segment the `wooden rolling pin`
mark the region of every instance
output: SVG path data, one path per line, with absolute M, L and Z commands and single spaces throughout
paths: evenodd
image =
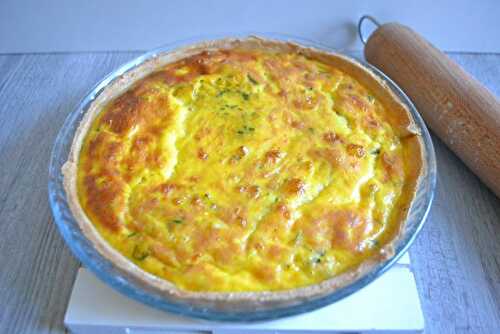
M 495 194 L 500 198 L 500 102 L 490 91 L 444 54 L 408 27 L 395 23 L 382 24 L 374 31 L 366 42 L 364 53 L 367 61 L 381 70 L 399 85 L 414 103 L 427 124 L 466 164 Z M 360 35 L 363 41 L 361 30 L 362 19 L 360 23 Z

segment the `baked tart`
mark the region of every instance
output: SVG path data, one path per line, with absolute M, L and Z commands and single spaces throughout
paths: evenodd
M 106 86 L 86 112 L 74 138 L 70 155 L 63 168 L 64 184 L 71 210 L 84 234 L 101 254 L 126 275 L 145 287 L 162 295 L 212 304 L 229 309 L 236 304 L 246 303 L 249 308 L 264 304 L 275 305 L 323 296 L 354 281 L 394 254 L 394 248 L 403 230 L 423 166 L 422 141 L 408 108 L 378 77 L 354 60 L 341 55 L 285 42 L 249 37 L 214 41 L 160 54 L 133 69 Z

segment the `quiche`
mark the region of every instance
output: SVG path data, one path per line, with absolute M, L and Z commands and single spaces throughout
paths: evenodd
M 394 254 L 394 247 L 404 227 L 423 165 L 421 139 L 408 109 L 379 78 L 364 66 L 345 56 L 286 42 L 251 37 L 243 39 L 228 39 L 198 44 L 171 52 L 161 53 L 125 74 L 104 88 L 85 114 L 74 139 L 71 153 L 63 169 L 65 187 L 73 214 L 86 237 L 91 240 L 98 251 L 126 275 L 163 295 L 195 300 L 237 302 L 279 303 L 288 300 L 323 296 L 354 281 Z

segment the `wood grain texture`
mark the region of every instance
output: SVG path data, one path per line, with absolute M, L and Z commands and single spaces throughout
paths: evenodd
M 422 37 L 407 27 L 396 23 L 389 23 L 381 26 L 370 37 L 365 48 L 365 58 L 394 80 L 410 97 L 431 129 L 500 197 L 500 101 L 481 84 L 443 53 L 429 43 Z
M 107 73 L 138 53 L 84 53 L 78 54 L 0 56 L 0 171 L 0 266 L 0 333 L 64 333 L 63 317 L 78 265 L 61 239 L 52 220 L 47 198 L 47 175 L 49 155 L 55 137 L 66 116 L 89 89 Z M 439 180 L 435 201 L 428 222 L 410 252 L 426 320 L 426 333 L 500 333 L 500 202 L 439 140 L 435 140 L 438 159 Z M 495 94 L 500 95 L 500 55 L 460 55 L 450 55 L 490 88 Z
M 47 196 L 48 162 L 53 141 L 66 116 L 79 100 L 96 81 L 132 55 L 128 54 L 58 55 L 0 56 L 0 171 L 0 218 L 0 299 L 2 307 L 0 311 L 0 333 L 26 333 L 35 332 L 48 333 L 64 331 L 62 321 L 78 264 L 65 246 L 52 221 Z

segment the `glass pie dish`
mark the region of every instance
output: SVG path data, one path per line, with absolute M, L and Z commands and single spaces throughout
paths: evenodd
M 125 74 L 158 55 L 197 42 L 218 39 L 223 36 L 212 36 L 208 38 L 196 38 L 170 44 L 142 55 L 117 69 L 106 77 L 91 90 L 74 111 L 70 113 L 56 139 L 52 153 L 49 170 L 49 197 L 54 219 L 64 239 L 76 257 L 99 278 L 110 286 L 129 297 L 159 309 L 181 315 L 220 321 L 252 321 L 278 318 L 307 312 L 335 302 L 359 290 L 387 271 L 407 250 L 423 226 L 432 201 L 436 180 L 436 167 L 434 151 L 430 137 L 423 121 L 406 95 L 388 78 L 382 73 L 368 64 L 358 61 L 366 70 L 373 73 L 393 91 L 410 111 L 422 138 L 423 169 L 413 202 L 406 220 L 403 234 L 396 242 L 394 255 L 380 263 L 370 271 L 347 285 L 325 296 L 309 298 L 276 307 L 264 306 L 249 311 L 246 307 L 224 310 L 201 303 L 189 302 L 173 297 L 167 298 L 139 284 L 132 278 L 124 275 L 107 259 L 98 252 L 90 240 L 85 237 L 71 212 L 63 184 L 62 166 L 68 158 L 75 133 L 85 113 L 93 102 L 103 91 L 106 87 Z M 313 47 L 320 50 L 333 51 L 320 44 L 298 38 L 273 34 L 254 34 L 271 39 L 296 43 L 302 46 Z M 229 36 L 240 38 L 249 36 L 245 34 Z

